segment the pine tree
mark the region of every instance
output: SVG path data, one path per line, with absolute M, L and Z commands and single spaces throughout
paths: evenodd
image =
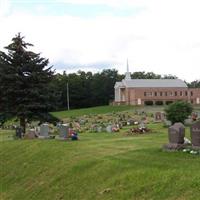
M 48 86 L 53 77 L 54 71 L 52 71 L 52 67 L 48 67 L 49 62 L 48 59 L 43 58 L 38 54 L 26 49 L 34 45 L 25 42 L 23 37 L 19 33 L 12 39 L 12 43 L 4 48 L 9 52 L 7 53 L 2 52 L 4 51 L 0 51 L 0 107 L 1 119 L 5 121 L 6 120 L 13 117 L 17 117 L 20 121 L 20 125 L 25 133 L 26 123 L 35 120 L 44 121 L 48 121 L 52 119 L 51 115 L 48 113 L 51 107 L 49 99 L 51 99 Z

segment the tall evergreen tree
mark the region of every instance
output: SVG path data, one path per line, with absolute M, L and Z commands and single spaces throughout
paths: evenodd
M 33 120 L 48 121 L 52 119 L 51 115 L 48 113 L 51 107 L 49 100 L 53 98 L 49 95 L 49 83 L 52 79 L 54 73 L 48 65 L 49 61 L 47 59 L 40 57 L 40 54 L 35 53 L 26 49 L 34 45 L 25 42 L 23 37 L 19 34 L 12 39 L 12 43 L 4 48 L 9 52 L 7 53 L 0 51 L 0 107 L 1 119 L 7 120 L 10 117 L 17 117 L 20 121 L 20 125 L 25 133 L 26 122 Z

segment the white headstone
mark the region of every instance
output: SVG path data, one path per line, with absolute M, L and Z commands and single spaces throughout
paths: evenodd
M 108 125 L 106 128 L 106 132 L 111 133 L 112 131 L 112 125 Z

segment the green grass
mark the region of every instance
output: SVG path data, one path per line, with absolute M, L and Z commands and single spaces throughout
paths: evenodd
M 200 192 L 200 173 L 199 169 L 200 163 L 200 157 L 180 152 L 172 152 L 174 153 L 163 152 L 161 148 L 163 144 L 167 142 L 167 129 L 163 128 L 160 124 L 153 124 L 148 126 L 154 131 L 150 134 L 126 137 L 122 134 L 90 133 L 80 135 L 80 141 L 74 142 L 70 141 L 64 142 L 53 140 L 24 140 L 2 141 L 0 147 L 0 157 L 1 165 L 0 178 L 1 192 L 0 199 L 5 200 L 9 199 L 18 200 L 50 200 L 48 199 L 59 200 L 63 199 L 70 200 L 72 199 L 77 200 L 108 200 L 106 199 L 121 200 L 163 199 L 172 200 L 198 200 Z M 10 133 L 3 133 L 7 135 Z
M 15 133 L 15 131 L 14 130 L 10 131 L 12 130 L 1 130 L 0 128 L 0 142 L 2 142 L 6 140 L 12 140 Z
M 119 112 L 131 110 L 137 109 L 138 110 L 143 110 L 149 113 L 150 112 L 164 111 L 165 106 L 134 106 L 124 105 L 122 106 L 101 106 L 89 108 L 77 109 L 66 111 L 68 110 L 64 111 L 52 112 L 52 113 L 54 116 L 59 118 L 62 119 L 70 117 L 77 117 L 85 115 L 103 114 L 115 112 Z M 194 106 L 194 111 L 198 111 L 200 110 L 200 106 L 196 106 L 195 108 Z
M 72 117 L 76 117 L 84 115 L 90 115 L 99 114 L 103 114 L 115 112 L 119 112 L 129 110 L 135 108 L 132 106 L 125 105 L 123 106 L 101 106 L 89 108 L 77 109 L 67 111 L 52 112 L 52 114 L 56 117 L 63 119 L 63 118 Z

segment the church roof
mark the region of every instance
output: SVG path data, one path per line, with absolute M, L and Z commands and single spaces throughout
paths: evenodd
M 127 80 L 123 79 L 122 82 L 116 82 L 115 87 L 115 88 L 120 87 L 137 88 L 180 88 L 187 88 L 187 86 L 185 82 L 179 79 L 135 79 Z
M 116 82 L 114 87 L 116 88 L 120 87 L 124 87 L 126 86 L 122 83 L 124 82 Z

